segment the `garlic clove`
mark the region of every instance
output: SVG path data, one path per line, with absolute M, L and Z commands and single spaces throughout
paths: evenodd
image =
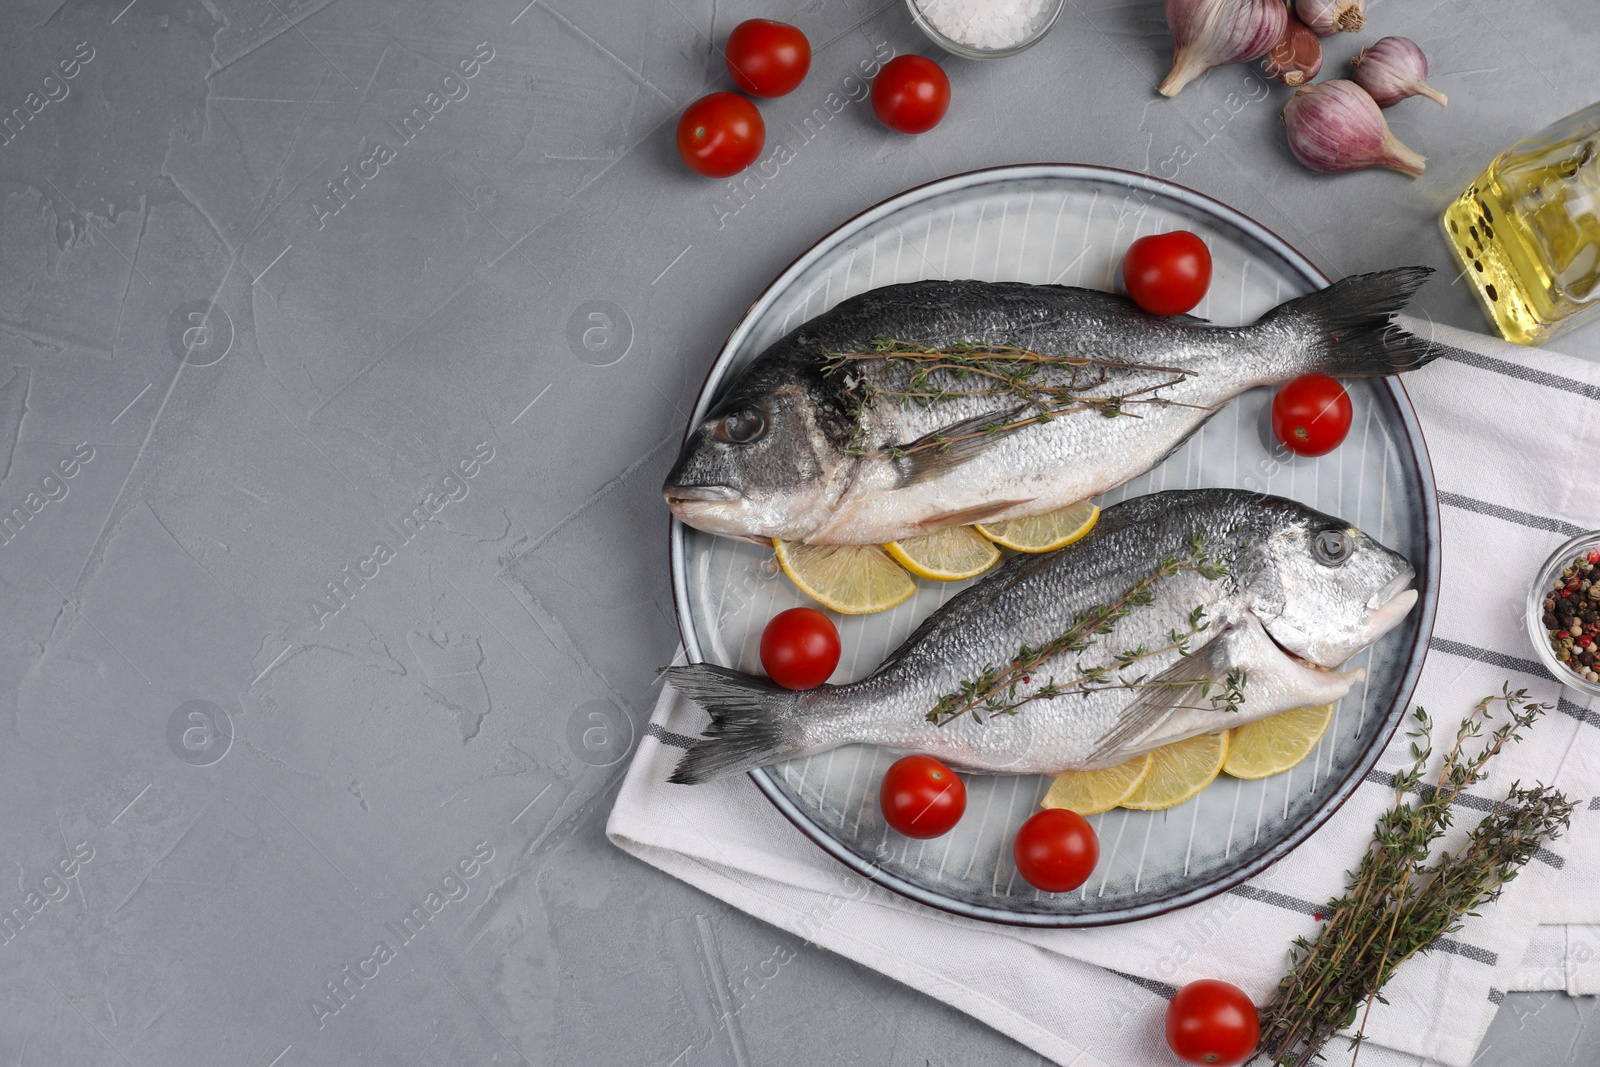
M 1288 102 L 1282 114 L 1292 153 L 1308 168 L 1327 173 L 1339 173 L 1371 167 L 1386 167 L 1416 178 L 1424 172 L 1425 158 L 1395 138 L 1376 103 L 1362 87 L 1347 80 L 1333 80 L 1301 86 Z
M 1426 83 L 1428 67 L 1425 55 L 1416 43 L 1404 37 L 1390 36 L 1363 50 L 1352 60 L 1353 80 L 1367 90 L 1380 107 L 1385 108 L 1414 95 L 1425 95 L 1443 107 L 1447 106 L 1447 96 Z
M 1173 67 L 1158 89 L 1164 96 L 1174 97 L 1193 79 L 1213 67 L 1254 60 L 1267 52 L 1282 38 L 1288 15 L 1284 0 L 1165 0 L 1165 14 L 1175 45 Z
M 1319 39 L 1291 10 L 1287 16 L 1284 35 L 1261 62 L 1262 71 L 1275 82 L 1296 88 L 1314 79 L 1322 67 L 1323 53 Z
M 1339 32 L 1358 32 L 1365 25 L 1366 0 L 1294 0 L 1295 11 L 1303 22 L 1319 37 L 1327 37 Z

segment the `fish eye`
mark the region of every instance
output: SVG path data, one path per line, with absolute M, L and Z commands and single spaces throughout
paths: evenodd
M 1352 551 L 1353 543 L 1349 534 L 1340 530 L 1323 530 L 1314 536 L 1312 547 L 1314 557 L 1324 566 L 1338 566 L 1346 562 Z
M 733 412 L 725 416 L 718 424 L 714 433 L 719 440 L 736 444 L 749 444 L 761 437 L 766 429 L 766 419 L 759 408 L 751 407 Z

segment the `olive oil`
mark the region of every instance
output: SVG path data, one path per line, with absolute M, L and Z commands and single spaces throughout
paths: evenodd
M 1505 150 L 1445 211 L 1442 219 L 1447 238 L 1488 315 L 1505 338 L 1521 344 L 1541 344 L 1564 331 L 1600 317 L 1600 104 L 1596 104 Z

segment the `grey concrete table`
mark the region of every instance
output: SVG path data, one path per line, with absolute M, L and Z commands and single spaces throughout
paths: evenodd
M 1482 0 L 1374 7 L 1373 29 L 1424 41 L 1450 110 L 1415 100 L 1391 113 L 1399 136 L 1432 158 L 1425 178 L 1310 176 L 1287 155 L 1271 98 L 1243 67 L 1216 71 L 1170 103 L 1152 92 L 1170 55 L 1156 1 L 1074 0 L 1042 46 L 1007 62 L 948 61 L 956 103 L 941 128 L 917 139 L 888 134 L 871 117 L 859 66 L 874 55 L 929 49 L 898 2 L 706 0 L 411 0 L 8 0 L 0 14 L 0 804 L 0 912 L 0 1063 L 24 1065 L 579 1064 L 1033 1064 L 1035 1055 L 931 1000 L 727 908 L 610 848 L 602 826 L 677 634 L 667 595 L 661 479 L 708 361 L 743 309 L 787 262 L 842 219 L 912 184 L 985 165 L 1046 159 L 1102 163 L 1178 179 L 1261 219 L 1336 275 L 1420 260 L 1444 269 L 1421 303 L 1437 320 L 1482 328 L 1435 226 L 1440 209 L 1502 145 L 1599 97 L 1600 10 L 1592 0 L 1507 7 Z M 739 182 L 696 179 L 676 160 L 671 131 L 683 104 L 726 81 L 716 49 L 735 21 L 760 14 L 797 21 L 816 45 L 812 75 L 793 96 L 764 104 L 772 160 Z M 1591 1064 L 1600 1059 L 1594 1001 L 1509 996 L 1481 1062 Z M 798 956 L 727 1017 L 727 988 L 788 951 Z M 1563 346 L 1595 353 L 1600 329 Z M 1330 65 L 1359 46 L 1334 40 Z

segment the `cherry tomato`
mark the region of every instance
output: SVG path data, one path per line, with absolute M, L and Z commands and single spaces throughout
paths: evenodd
M 676 136 L 678 149 L 686 164 L 697 173 L 714 178 L 730 177 L 754 163 L 764 147 L 765 127 L 759 112 L 749 100 L 733 92 L 717 92 L 701 98 L 687 107 L 678 124 Z
M 1141 308 L 1154 314 L 1170 315 L 1188 312 L 1202 301 L 1211 282 L 1212 262 L 1208 248 L 1200 237 L 1188 231 L 1173 232 L 1139 238 L 1129 248 L 1123 262 L 1123 281 L 1128 294 Z
M 839 635 L 832 621 L 821 612 L 811 608 L 799 607 L 783 611 L 771 619 L 764 629 L 760 643 L 760 660 L 768 676 L 783 687 L 798 690 L 815 688 L 825 682 L 838 665 L 841 649 Z
M 1255 1049 L 1259 1041 L 1260 1027 L 1257 1010 L 1243 991 L 1229 983 L 1212 979 L 1201 979 L 1183 986 L 1169 1003 L 1166 1015 L 1166 1037 L 1168 1045 L 1177 1056 L 1190 1063 L 1228 1067 L 1243 1063 Z
M 1338 381 L 1324 374 L 1312 373 L 1295 378 L 1279 389 L 1272 402 L 1271 421 L 1274 434 L 1285 447 L 1298 455 L 1319 456 L 1329 453 L 1345 439 L 1353 421 L 1353 408 L 1348 393 Z
M 876 116 L 887 126 L 897 131 L 910 134 L 922 133 L 936 126 L 944 116 L 950 104 L 950 83 L 945 73 L 937 63 L 920 55 L 908 54 L 891 59 L 877 74 L 872 84 L 871 101 Z
M 937 759 L 921 754 L 899 758 L 886 772 L 880 788 L 880 805 L 886 821 L 893 829 L 911 838 L 926 839 L 940 836 L 955 826 L 965 811 L 966 791 L 962 779 Z
M 811 48 L 805 34 L 795 26 L 766 19 L 750 19 L 737 25 L 729 36 L 725 53 L 728 70 L 735 84 L 746 93 L 765 98 L 782 96 L 794 90 L 804 79 L 811 64 Z
M 1064 808 L 1051 808 L 1035 813 L 1019 829 L 1014 841 L 1014 858 L 1017 869 L 1028 883 L 1047 892 L 1066 892 L 1077 888 L 1087 881 L 1097 862 L 1099 853 L 1098 839 L 1093 829 L 1083 816 Z

